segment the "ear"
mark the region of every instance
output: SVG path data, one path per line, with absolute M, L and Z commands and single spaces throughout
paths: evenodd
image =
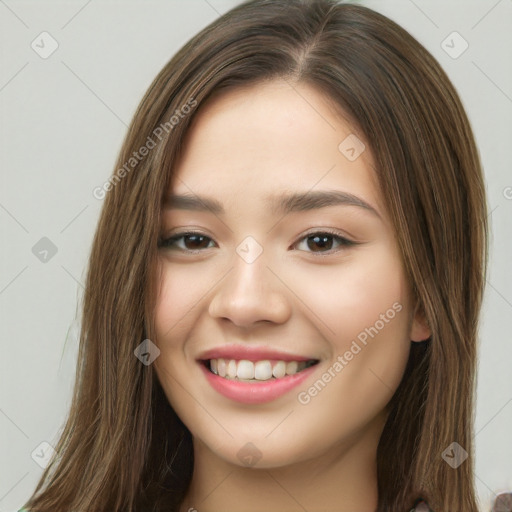
M 419 342 L 427 340 L 431 335 L 431 331 L 424 313 L 422 307 L 417 303 L 411 325 L 410 332 L 410 337 L 411 341 L 415 342 Z

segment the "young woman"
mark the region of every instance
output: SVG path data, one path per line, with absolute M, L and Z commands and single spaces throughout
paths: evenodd
M 95 193 L 106 197 L 90 259 L 85 296 L 76 387 L 71 411 L 53 460 L 25 508 L 32 511 L 152 511 L 245 512 L 268 511 L 407 512 L 412 509 L 458 512 L 477 512 L 473 478 L 472 422 L 477 328 L 486 264 L 486 209 L 482 172 L 471 128 L 456 91 L 436 61 L 413 37 L 389 19 L 364 7 L 325 0 L 301 1 L 254 0 L 240 5 L 215 21 L 185 45 L 158 75 L 137 109 L 111 179 Z

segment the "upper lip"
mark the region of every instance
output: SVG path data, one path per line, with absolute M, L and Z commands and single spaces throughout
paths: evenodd
M 207 350 L 199 355 L 198 360 L 219 359 L 217 358 L 240 360 L 259 361 L 269 359 L 287 361 L 310 361 L 316 358 L 302 356 L 297 354 L 279 351 L 273 348 L 261 346 L 260 347 L 244 345 L 225 345 L 223 346 Z

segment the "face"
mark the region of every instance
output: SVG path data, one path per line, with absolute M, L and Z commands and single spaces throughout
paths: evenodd
M 277 467 L 343 452 L 358 443 L 376 448 L 386 414 L 386 406 L 403 376 L 411 341 L 429 337 L 416 315 L 392 227 L 377 186 L 370 148 L 359 146 L 351 128 L 318 91 L 306 85 L 277 81 L 224 93 L 205 104 L 190 128 L 162 216 L 159 249 L 159 292 L 156 310 L 156 343 L 162 353 L 154 362 L 158 378 L 170 403 L 193 435 L 194 444 L 218 459 L 241 466 L 257 459 L 258 467 Z

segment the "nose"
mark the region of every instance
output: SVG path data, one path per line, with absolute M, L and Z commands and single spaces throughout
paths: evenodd
M 252 263 L 248 263 L 237 255 L 234 259 L 233 267 L 215 289 L 214 294 L 209 305 L 209 313 L 213 318 L 229 320 L 238 327 L 247 328 L 263 322 L 270 322 L 278 324 L 286 322 L 291 314 L 290 298 L 285 286 L 281 280 L 276 277 L 275 273 L 267 267 L 265 260 L 262 256 Z

